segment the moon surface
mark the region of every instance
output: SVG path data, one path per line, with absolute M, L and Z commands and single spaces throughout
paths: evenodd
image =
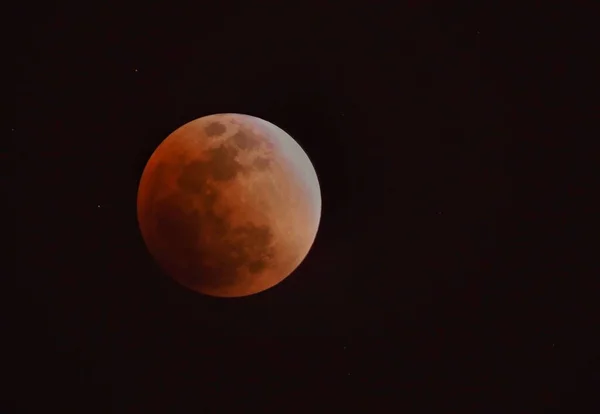
M 262 119 L 242 114 L 216 114 L 197 119 L 182 126 L 167 137 L 152 154 L 143 172 L 139 186 L 137 202 L 138 221 L 143 238 L 150 252 L 165 272 L 182 285 L 197 292 L 218 297 L 239 297 L 261 292 L 279 283 L 294 271 L 307 255 L 316 237 L 321 215 L 321 197 L 319 183 L 313 166 L 305 152 L 285 131 Z

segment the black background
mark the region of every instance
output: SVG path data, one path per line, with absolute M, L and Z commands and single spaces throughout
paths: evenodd
M 16 19 L 14 50 L 16 112 L 10 131 L 13 145 L 5 158 L 15 169 L 16 289 L 9 302 L 9 386 L 3 390 L 8 412 L 35 412 L 52 409 L 80 412 L 229 412 L 234 409 L 250 410 L 257 401 L 277 411 L 334 410 L 430 412 L 434 409 L 480 412 L 596 412 L 598 379 L 598 281 L 587 276 L 584 259 L 589 251 L 574 244 L 589 228 L 572 225 L 573 208 L 584 204 L 592 154 L 574 145 L 575 138 L 591 134 L 582 127 L 582 103 L 591 88 L 584 75 L 592 73 L 586 10 L 426 2 L 223 4 L 156 5 L 136 3 L 95 5 L 83 2 L 65 5 L 25 6 Z M 223 112 L 245 113 L 267 119 L 290 133 L 308 153 L 320 178 L 324 211 L 317 240 L 303 265 L 282 284 L 258 295 L 234 300 L 217 300 L 189 292 L 161 273 L 146 250 L 137 227 L 135 202 L 138 181 L 150 153 L 173 130 L 196 117 Z

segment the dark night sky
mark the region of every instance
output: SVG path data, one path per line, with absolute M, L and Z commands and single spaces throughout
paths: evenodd
M 104 5 L 100 9 L 85 2 L 20 12 L 16 43 L 15 112 L 9 161 L 15 160 L 16 240 L 16 286 L 9 343 L 15 343 L 7 392 L 8 413 L 60 409 L 81 412 L 229 412 L 230 403 L 240 409 L 262 400 L 272 409 L 292 412 L 319 399 L 340 410 L 365 403 L 364 412 L 429 412 L 434 409 L 480 412 L 592 412 L 598 375 L 597 302 L 598 282 L 584 277 L 582 251 L 574 252 L 566 210 L 582 195 L 585 162 L 575 171 L 569 166 L 570 138 L 578 133 L 578 102 L 585 61 L 585 27 L 562 9 L 527 10 L 502 6 L 461 7 L 412 1 L 356 5 L 328 2 L 301 6 L 283 1 L 277 6 L 196 4 L 192 6 Z M 136 187 L 146 162 L 157 145 L 173 130 L 196 117 L 223 112 L 245 113 L 263 118 L 288 131 L 307 151 L 321 180 L 323 214 L 318 237 L 305 263 L 283 283 L 259 295 L 235 300 L 215 300 L 185 290 L 162 273 L 145 248 L 136 221 Z

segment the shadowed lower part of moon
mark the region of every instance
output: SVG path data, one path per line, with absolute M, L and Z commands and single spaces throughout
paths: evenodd
M 231 180 L 248 168 L 235 161 L 237 149 L 228 142 L 209 151 L 207 159 L 190 161 L 183 168 L 177 180 L 177 189 L 171 194 L 153 203 L 153 212 L 156 234 L 168 251 L 164 256 L 180 282 L 189 287 L 201 290 L 226 289 L 238 285 L 244 269 L 251 275 L 256 274 L 266 269 L 275 255 L 273 244 L 273 235 L 269 227 L 248 222 L 244 225 L 233 227 L 228 213 L 216 208 L 220 195 L 219 183 Z M 235 144 L 245 149 L 260 144 L 247 134 L 237 133 L 232 140 Z M 268 167 L 270 161 L 258 159 L 252 166 L 261 172 Z M 157 172 L 169 170 L 169 165 L 158 165 Z M 193 208 L 198 204 L 202 208 Z M 155 178 L 160 183 L 160 177 Z

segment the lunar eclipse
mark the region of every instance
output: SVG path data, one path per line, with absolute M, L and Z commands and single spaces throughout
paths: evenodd
M 318 178 L 310 160 L 298 143 L 283 130 L 265 120 L 242 114 L 218 114 L 203 117 L 183 125 L 164 140 L 151 156 L 143 172 L 138 191 L 137 208 L 140 230 L 150 253 L 164 271 L 183 286 L 197 292 L 216 297 L 238 297 L 258 293 L 274 286 L 291 274 L 306 257 L 316 237 L 321 213 L 321 198 Z

